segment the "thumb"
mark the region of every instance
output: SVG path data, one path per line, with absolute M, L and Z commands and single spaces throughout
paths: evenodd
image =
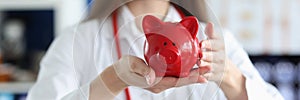
M 205 29 L 205 34 L 206 34 L 208 39 L 212 39 L 217 38 L 216 34 L 214 32 L 214 26 L 212 22 L 208 22 Z
M 136 68 L 135 66 L 133 69 L 130 70 L 133 72 L 136 74 L 137 74 L 144 77 L 146 82 L 148 86 L 152 86 L 153 85 L 156 78 L 156 76 L 155 72 L 151 67 L 146 65 L 145 62 L 141 61 L 140 62 L 136 61 L 135 64 Z
M 143 60 L 137 57 L 133 56 L 123 56 L 122 58 L 113 65 L 115 71 L 119 78 L 126 84 L 131 86 L 135 86 L 143 88 L 146 88 L 152 86 L 156 77 L 155 78 L 155 74 L 154 70 L 147 65 L 146 64 Z
M 151 86 L 154 85 L 154 80 L 155 82 L 156 76 L 154 71 L 151 67 L 150 70 L 150 72 L 146 75 L 144 76 L 146 80 L 147 84 Z

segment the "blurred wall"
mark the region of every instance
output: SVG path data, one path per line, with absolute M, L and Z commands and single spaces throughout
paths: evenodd
M 300 55 L 300 44 L 299 46 L 300 33 L 299 35 L 300 29 L 298 28 L 300 25 L 300 0 L 209 0 L 211 7 L 215 12 L 223 26 L 233 32 L 238 39 L 243 45 L 244 47 L 250 54 L 255 55 L 267 54 L 270 55 Z

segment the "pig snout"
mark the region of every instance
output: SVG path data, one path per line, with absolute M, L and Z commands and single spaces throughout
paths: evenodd
M 175 50 L 164 48 L 166 49 L 163 49 L 159 51 L 159 56 L 158 56 L 160 60 L 164 60 L 167 64 L 174 64 L 179 60 L 179 56 L 180 56 L 177 50 Z

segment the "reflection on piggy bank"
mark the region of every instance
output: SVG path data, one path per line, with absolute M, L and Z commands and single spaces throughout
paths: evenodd
M 143 20 L 142 25 L 146 38 L 144 49 L 144 56 L 146 61 L 151 68 L 153 68 L 156 73 L 156 76 L 175 77 L 187 77 L 190 73 L 193 67 L 202 56 L 200 45 L 198 40 L 196 36 L 198 32 L 199 25 L 198 20 L 194 17 L 187 17 L 178 23 L 168 22 L 163 22 L 159 19 L 150 15 L 146 15 Z

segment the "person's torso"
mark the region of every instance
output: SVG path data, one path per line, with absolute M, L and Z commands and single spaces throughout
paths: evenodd
M 152 93 L 149 91 L 138 87 L 130 86 L 129 89 L 132 100 L 141 100 L 139 99 L 148 100 L 182 100 L 186 99 L 190 100 L 199 99 L 225 99 L 222 91 L 218 87 L 215 83 L 211 82 L 205 84 L 195 84 L 176 88 L 172 88 L 157 94 Z M 119 15 L 118 35 L 119 42 L 122 55 L 129 55 L 136 56 L 144 60 L 144 50 L 145 35 L 136 27 L 135 23 L 134 18 L 122 18 L 129 13 L 127 8 L 124 7 L 120 9 L 123 11 Z M 100 30 L 96 40 L 96 44 L 94 52 L 95 52 L 95 57 L 96 65 L 100 67 L 96 69 L 100 73 L 108 66 L 112 65 L 118 58 L 116 44 L 113 33 L 112 22 L 112 18 L 110 17 L 106 19 L 106 20 Z M 176 14 L 176 10 L 174 8 L 170 8 L 168 15 L 173 17 L 172 19 L 168 19 L 164 21 L 180 21 L 180 15 Z M 116 98 L 116 100 L 125 100 L 125 92 L 121 92 Z M 202 28 L 200 28 L 198 37 L 200 40 L 203 39 Z

